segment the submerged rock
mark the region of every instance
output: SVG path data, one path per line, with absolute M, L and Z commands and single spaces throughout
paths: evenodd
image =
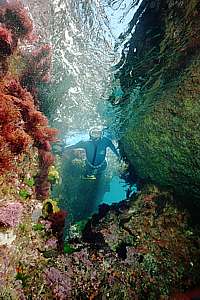
M 172 189 L 182 200 L 187 198 L 189 203 L 193 199 L 200 200 L 200 174 L 199 170 L 200 162 L 200 140 L 199 119 L 200 103 L 199 99 L 200 89 L 200 58 L 199 54 L 200 44 L 200 19 L 199 1 L 143 1 L 137 15 L 141 14 L 138 24 L 136 15 L 130 23 L 132 27 L 136 24 L 135 32 L 129 42 L 130 46 L 125 60 L 122 59 L 123 67 L 119 69 L 118 74 L 125 96 L 121 98 L 121 103 L 125 108 L 121 109 L 125 133 L 121 140 L 121 147 L 133 170 L 133 174 L 143 182 L 152 182 L 160 186 Z
M 59 255 L 54 261 L 55 276 L 51 275 L 51 284 L 47 279 L 46 284 L 52 294 L 52 300 L 56 293 L 66 293 L 73 299 L 149 299 L 170 299 L 170 295 L 176 290 L 183 291 L 197 284 L 200 279 L 198 270 L 200 266 L 200 246 L 197 232 L 188 225 L 188 216 L 186 212 L 177 208 L 169 194 L 156 188 L 149 187 L 133 200 L 122 204 L 113 205 L 102 214 L 101 210 L 89 220 L 84 229 L 82 238 L 71 240 L 67 247 L 64 255 Z

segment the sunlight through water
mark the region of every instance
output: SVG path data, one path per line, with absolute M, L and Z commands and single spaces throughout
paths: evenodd
M 95 125 L 102 125 L 106 122 L 100 114 L 98 104 L 101 103 L 101 108 L 105 105 L 104 102 L 111 93 L 112 87 L 113 75 L 111 69 L 120 59 L 120 50 L 116 51 L 115 47 L 120 33 L 127 29 L 128 23 L 136 10 L 133 1 L 127 0 L 116 1 L 102 0 L 81 1 L 77 0 L 66 1 L 58 0 L 52 1 L 48 0 L 42 3 L 38 0 L 24 0 L 36 23 L 36 30 L 43 42 L 51 43 L 53 50 L 53 63 L 52 72 L 53 76 L 52 81 L 56 84 L 55 94 L 51 90 L 52 95 L 60 104 L 52 118 L 54 125 L 64 131 L 83 130 Z
M 50 109 L 50 116 L 48 116 L 52 125 L 60 130 L 62 140 L 66 146 L 72 145 L 76 143 L 80 140 L 85 140 L 89 138 L 88 131 L 91 127 L 97 126 L 108 129 L 109 138 L 116 140 L 120 138 L 120 127 L 118 124 L 120 112 L 108 101 L 109 97 L 114 93 L 116 100 L 121 98 L 123 94 L 119 81 L 115 79 L 114 66 L 120 61 L 122 49 L 127 41 L 128 34 L 125 34 L 126 37 L 122 38 L 122 34 L 128 32 L 129 23 L 133 17 L 136 10 L 136 5 L 140 1 L 122 0 L 118 1 L 102 0 L 93 0 L 87 1 L 71 0 L 65 1 L 63 0 L 45 1 L 45 5 L 36 0 L 25 0 L 34 20 L 36 20 L 35 29 L 40 40 L 45 43 L 51 44 L 53 61 L 51 85 L 44 95 L 44 99 L 49 98 L 49 103 L 55 103 L 56 107 L 55 111 Z M 108 162 L 107 175 L 98 185 L 94 183 L 96 202 L 94 208 L 99 204 L 103 202 L 107 203 L 118 202 L 126 197 L 128 187 L 126 182 L 120 178 L 120 172 L 116 171 L 120 168 L 119 163 L 115 157 L 108 151 Z M 70 186 L 64 183 L 63 186 L 64 191 L 63 193 L 64 203 L 69 200 L 64 197 L 69 196 Z M 77 188 L 74 195 L 70 195 L 73 199 L 78 197 L 79 189 Z M 62 173 L 71 176 L 68 172 L 67 167 Z M 91 188 L 92 183 L 88 183 L 88 188 Z M 76 181 L 76 176 L 72 181 Z M 73 210 L 78 212 L 78 208 Z M 69 210 L 69 206 L 65 209 Z M 81 188 L 81 181 L 79 185 Z

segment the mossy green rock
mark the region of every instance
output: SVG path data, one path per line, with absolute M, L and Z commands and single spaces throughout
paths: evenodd
M 151 181 L 162 186 L 169 187 L 179 194 L 186 194 L 200 198 L 200 125 L 199 121 L 200 105 L 200 57 L 198 57 L 188 69 L 184 73 L 176 84 L 165 90 L 158 97 L 158 88 L 151 94 L 146 93 L 143 97 L 143 104 L 138 108 L 132 107 L 133 115 L 129 123 L 128 129 L 122 140 L 124 150 L 130 162 L 136 171 L 139 177 L 147 181 Z
M 143 1 L 143 5 L 146 5 L 145 12 L 136 26 L 136 30 L 130 41 L 130 47 L 124 64 L 118 73 L 122 88 L 126 94 L 121 100 L 122 122 L 122 128 L 125 132 L 121 140 L 121 146 L 138 178 L 172 190 L 183 199 L 200 199 L 200 53 L 200 21 L 199 1 L 195 0 L 189 1 L 176 1 L 168 0 L 163 2 L 158 0 L 153 2 L 158 3 L 156 10 L 151 8 L 151 1 Z M 134 46 L 137 51 L 132 51 Z

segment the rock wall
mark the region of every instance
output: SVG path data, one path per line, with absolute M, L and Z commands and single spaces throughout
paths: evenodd
M 200 103 L 200 58 L 199 54 L 200 42 L 200 24 L 199 20 L 200 14 L 200 6 L 199 1 L 143 1 L 137 14 L 139 21 L 130 42 L 128 54 L 123 56 L 121 63 L 117 66 L 118 70 L 117 76 L 120 80 L 122 88 L 125 94 L 120 103 L 122 111 L 122 120 L 128 128 L 121 140 L 122 148 L 132 167 L 136 176 L 146 182 L 152 182 L 160 186 L 170 188 L 179 196 L 190 199 L 200 199 L 200 142 L 199 119 Z M 136 16 L 130 24 L 130 30 L 136 23 Z
M 179 298 L 171 296 L 174 293 L 183 291 L 199 284 L 199 245 L 198 232 L 188 226 L 188 216 L 186 212 L 177 210 L 169 193 L 159 191 L 155 186 L 147 186 L 144 191 L 132 199 L 110 206 L 105 204 L 100 206 L 98 213 L 93 215 L 82 229 L 75 232 L 75 228 L 80 228 L 80 223 L 73 226 L 73 236 L 64 247 L 65 254 L 53 258 L 53 264 L 50 259 L 44 274 L 43 289 L 49 292 L 49 294 L 43 293 L 43 300 L 48 295 L 49 299 L 111 299 L 115 300 L 122 299 L 127 300 L 131 299 L 152 300 L 164 299 L 168 300 L 185 299 L 182 293 Z
M 42 214 L 42 200 L 48 200 L 50 192 L 49 170 L 54 161 L 54 157 L 51 151 L 51 142 L 55 141 L 56 130 L 48 126 L 48 119 L 40 112 L 39 105 L 40 101 L 36 87 L 37 83 L 48 81 L 50 65 L 50 49 L 49 45 L 34 44 L 32 33 L 33 25 L 28 12 L 20 1 L 0 1 L 0 8 L 0 299 L 26 299 L 22 288 L 29 282 L 30 289 L 27 296 L 31 298 L 37 288 L 37 280 L 41 282 L 44 278 L 35 277 L 35 271 L 43 268 L 46 262 L 42 253 L 50 248 L 57 249 L 59 237 L 55 238 L 56 226 L 61 234 L 66 214 L 60 211 L 55 214 L 53 210 L 51 214 L 52 219 L 48 227 L 50 231 L 47 235 L 43 234 L 47 220 L 45 217 L 44 223 L 37 223 L 39 218 Z M 27 267 L 27 274 L 23 273 Z M 51 244 L 48 246 L 48 239 Z M 53 222 L 55 231 L 53 232 Z

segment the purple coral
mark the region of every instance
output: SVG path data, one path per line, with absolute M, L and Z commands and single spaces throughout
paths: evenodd
M 68 274 L 63 273 L 59 270 L 53 267 L 47 269 L 44 274 L 44 277 L 47 284 L 51 289 L 52 291 L 52 293 L 56 300 L 64 300 L 71 299 L 70 295 L 71 293 L 71 283 L 70 278 L 66 275 Z
M 86 268 L 90 269 L 92 267 L 92 263 L 89 258 L 89 255 L 86 249 L 82 249 L 81 251 L 74 253 L 73 257 L 74 257 L 75 262 L 78 263 L 81 261 L 84 265 Z
M 0 226 L 9 227 L 14 227 L 19 224 L 19 223 L 21 219 L 23 207 L 22 204 L 18 203 L 10 203 L 2 207 L 0 207 Z
M 45 245 L 45 249 L 56 249 L 57 248 L 58 240 L 56 238 L 52 238 L 47 240 Z

